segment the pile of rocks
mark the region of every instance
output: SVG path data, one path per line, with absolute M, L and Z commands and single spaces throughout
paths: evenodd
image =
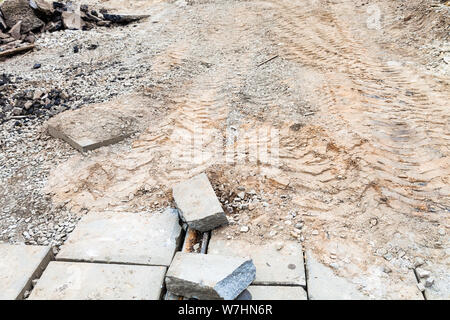
M 17 118 L 15 119 L 34 117 L 49 117 L 66 110 L 70 108 L 68 103 L 72 100 L 66 92 L 55 88 L 49 90 L 41 88 L 31 89 L 27 89 L 17 92 L 16 82 L 19 79 L 7 74 L 0 74 L 0 124 L 11 119 Z
M 52 2 L 45 0 L 5 0 L 0 9 L 0 58 L 13 55 L 33 48 L 37 33 L 48 31 L 50 32 L 67 29 L 78 30 L 88 30 L 94 27 L 99 26 L 109 27 L 113 24 L 126 24 L 149 16 L 147 15 L 133 15 L 109 14 L 104 8 L 98 11 L 89 9 L 87 5 L 74 4 L 70 2 L 65 3 L 59 2 Z

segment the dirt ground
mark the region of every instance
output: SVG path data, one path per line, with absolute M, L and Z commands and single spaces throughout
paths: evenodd
M 423 258 L 429 268 L 448 270 L 449 265 L 450 159 L 449 100 L 449 8 L 438 1 L 283 0 L 245 1 L 113 1 L 83 2 L 127 13 L 150 13 L 150 18 L 128 26 L 102 30 L 59 32 L 43 35 L 37 42 L 39 50 L 2 62 L 2 68 L 9 74 L 27 74 L 34 61 L 43 61 L 41 73 L 26 77 L 22 87 L 40 79 L 50 86 L 57 85 L 92 102 L 109 101 L 113 96 L 131 94 L 151 111 L 144 130 L 120 143 L 83 154 L 75 153 L 66 145 L 45 135 L 45 121 L 35 120 L 28 129 L 44 148 L 19 148 L 13 143 L 2 144 L 0 164 L 8 166 L 7 158 L 25 156 L 13 164 L 19 168 L 2 179 L 4 196 L 2 206 L 11 209 L 0 218 L 0 234 L 6 241 L 21 241 L 28 210 L 18 210 L 10 203 L 17 200 L 28 177 L 16 177 L 30 155 L 47 158 L 34 167 L 39 177 L 33 197 L 48 196 L 48 202 L 37 209 L 32 221 L 40 219 L 39 214 L 50 211 L 57 217 L 59 207 L 72 217 L 96 210 L 139 211 L 151 210 L 172 204 L 171 185 L 205 170 L 230 218 L 230 225 L 219 230 L 218 236 L 230 239 L 245 239 L 253 243 L 296 239 L 342 276 L 354 279 L 373 297 L 394 298 L 409 296 L 399 294 L 405 274 L 411 271 L 417 258 Z M 73 77 L 79 65 L 96 70 L 74 81 L 51 79 L 57 66 L 67 78 Z M 70 49 L 75 44 L 100 44 L 96 50 L 73 54 Z M 119 67 L 102 63 L 116 61 L 122 68 L 121 79 L 112 81 L 109 77 Z M 8 140 L 17 127 L 6 122 L 1 139 Z M 12 215 L 20 217 L 17 228 L 9 229 Z M 371 282 L 382 269 L 382 285 Z

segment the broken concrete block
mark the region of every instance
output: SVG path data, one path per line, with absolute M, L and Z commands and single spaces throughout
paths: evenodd
M 217 234 L 213 234 L 209 243 L 208 249 L 208 253 L 213 254 L 229 255 L 250 256 L 253 260 L 257 270 L 256 277 L 253 285 L 289 285 L 306 286 L 305 272 L 304 268 L 303 255 L 301 244 L 295 241 L 286 241 L 279 251 L 279 244 L 275 243 L 269 243 L 261 245 L 252 244 L 242 240 L 229 240 L 219 239 Z
M 22 21 L 21 28 L 21 33 L 27 33 L 33 30 L 38 29 L 44 26 L 44 22 L 38 18 L 36 16 L 29 4 L 29 0 L 6 0 L 2 5 L 1 9 L 4 15 L 4 19 L 6 24 L 11 29 L 17 22 Z
M 161 289 L 163 284 L 166 267 L 156 266 L 115 265 L 88 263 L 56 262 L 51 262 L 39 280 L 31 293 L 29 300 L 114 300 L 118 299 L 123 300 L 158 300 L 161 295 Z
M 286 286 L 261 286 L 251 285 L 238 296 L 236 300 L 307 300 L 307 295 L 306 291 L 302 287 Z
M 220 203 L 217 198 L 205 172 L 185 181 L 173 186 L 173 196 L 180 213 L 181 219 L 187 223 L 190 228 L 203 232 L 211 230 L 217 227 L 228 223 L 227 219 Z
M 25 291 L 30 290 L 31 286 L 33 280 L 40 276 L 43 270 L 48 264 L 53 257 L 50 247 L 21 245 L 0 244 L 0 300 L 6 300 L 23 299 Z
M 51 17 L 55 10 L 51 1 L 43 0 L 29 0 L 29 4 L 31 8 L 38 11 L 47 16 Z
M 233 300 L 255 280 L 256 269 L 251 259 L 238 257 L 207 254 L 186 253 L 178 252 L 175 257 L 166 275 L 166 284 L 167 290 L 176 295 L 205 300 Z
M 109 102 L 105 103 L 90 105 L 77 110 L 72 110 L 61 113 L 50 119 L 47 123 L 49 134 L 56 138 L 62 139 L 81 152 L 83 152 L 116 143 L 124 139 L 134 133 L 134 128 L 137 121 L 133 114 L 115 104 L 115 102 Z
M 107 212 L 91 212 L 82 218 L 61 249 L 56 258 L 59 261 L 81 261 L 149 265 L 169 266 L 178 245 L 181 231 L 177 210 L 168 209 L 162 213 L 145 214 L 141 213 Z
M 9 34 L 16 40 L 20 40 L 21 36 L 21 27 L 22 21 L 19 21 L 10 29 Z
M 80 12 L 79 10 L 71 12 L 72 11 L 64 11 L 61 16 L 63 25 L 65 28 L 75 30 L 81 30 L 85 24 L 83 20 L 81 18 Z
M 306 251 L 306 268 L 308 276 L 308 294 L 310 300 L 361 300 L 370 298 L 359 291 L 356 285 L 348 280 L 348 279 L 337 276 L 331 269 L 316 260 L 316 259 L 310 251 Z

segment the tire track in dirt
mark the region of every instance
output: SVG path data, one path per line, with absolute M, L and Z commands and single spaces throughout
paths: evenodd
M 324 6 L 311 9 L 302 5 L 277 3 L 280 7 L 276 21 L 275 33 L 284 44 L 284 57 L 304 65 L 310 66 L 329 73 L 327 85 L 330 89 L 321 91 L 328 102 L 325 106 L 328 111 L 345 121 L 352 130 L 368 141 L 362 150 L 357 150 L 357 154 L 366 155 L 361 158 L 366 164 L 362 169 L 382 186 L 383 193 L 390 196 L 407 205 L 404 209 L 410 207 L 421 208 L 427 202 L 438 204 L 443 202 L 442 196 L 448 197 L 448 191 L 441 189 L 449 182 L 444 180 L 450 171 L 443 171 L 449 165 L 448 150 L 448 115 L 445 111 L 446 103 L 442 96 L 438 96 L 428 85 L 418 78 L 416 83 L 411 82 L 401 66 L 387 66 L 380 63 L 376 56 L 371 56 L 366 48 L 359 41 L 353 40 L 346 27 L 339 24 L 343 19 L 333 17 L 333 8 L 328 9 Z M 315 172 L 302 169 L 303 171 L 318 178 Z M 428 164 L 425 172 L 422 168 L 424 161 Z M 322 163 L 323 168 L 332 163 Z M 444 207 L 449 207 L 449 203 L 444 201 Z
M 130 151 L 123 154 L 99 154 L 83 161 L 77 158 L 67 163 L 59 170 L 64 179 L 55 179 L 50 182 L 50 189 L 57 190 L 62 185 L 77 185 L 74 192 L 70 191 L 62 196 L 70 197 L 75 204 L 95 210 L 116 207 L 121 211 L 129 195 L 135 193 L 145 185 L 156 186 L 164 186 L 167 190 L 174 183 L 204 170 L 213 164 L 224 165 L 226 154 L 226 128 L 230 102 L 226 90 L 231 87 L 240 87 L 249 68 L 253 67 L 252 56 L 255 52 L 247 52 L 239 56 L 240 63 L 231 65 L 227 63 L 209 67 L 207 71 L 186 79 L 170 96 L 167 116 L 155 126 L 150 127 L 134 142 Z M 201 45 L 182 41 L 170 45 L 162 52 L 154 57 L 152 67 L 152 75 L 158 85 L 158 79 L 163 78 L 175 68 L 183 68 L 185 63 L 196 61 L 200 58 L 194 51 L 196 46 L 211 54 L 225 55 L 224 48 L 232 52 L 237 51 L 249 42 L 257 26 L 253 23 L 244 9 L 237 7 L 230 11 L 224 10 L 218 11 L 212 16 L 198 15 L 199 23 L 209 25 L 209 20 L 220 21 L 214 29 L 214 33 Z M 150 95 L 161 87 L 147 89 Z M 72 167 L 77 167 L 76 173 L 71 172 Z

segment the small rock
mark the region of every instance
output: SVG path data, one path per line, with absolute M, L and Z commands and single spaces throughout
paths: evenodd
M 425 287 L 429 288 L 430 287 L 434 284 L 434 279 L 430 277 L 426 279 L 425 283 Z
M 22 21 L 18 21 L 11 29 L 9 32 L 10 35 L 16 40 L 20 40 L 21 36 L 21 27 Z
M 43 96 L 44 92 L 38 89 L 37 91 L 36 89 L 33 95 L 33 100 L 38 100 Z
M 420 257 L 416 257 L 414 262 L 414 266 L 415 268 L 419 267 L 424 264 L 424 260 Z
M 279 242 L 275 244 L 275 246 L 276 250 L 280 250 L 284 247 L 284 243 L 283 242 Z
M 25 41 L 32 44 L 35 43 L 36 39 L 33 35 L 29 35 L 25 37 L 24 41 Z
M 301 223 L 296 223 L 294 226 L 295 228 L 301 230 L 303 228 L 303 224 Z
M 340 268 L 340 265 L 338 263 L 334 262 L 332 263 L 330 263 L 330 267 L 336 270 Z
M 39 69 L 41 66 L 41 64 L 39 63 L 37 63 L 33 65 L 32 69 Z
M 22 109 L 18 107 L 14 107 L 11 112 L 12 112 L 13 115 L 18 116 L 22 114 Z
M 320 233 L 316 230 L 313 230 L 312 233 L 312 235 L 317 235 Z
M 247 226 L 243 226 L 240 228 L 240 232 L 245 233 L 247 233 L 249 231 L 249 227 Z
M 391 261 L 393 259 L 393 255 L 390 253 L 385 253 L 387 254 L 383 255 L 383 258 L 388 261 Z
M 429 277 L 431 273 L 428 271 L 421 268 L 417 268 L 415 269 L 418 276 L 418 277 L 422 279 L 423 278 L 427 278 Z
M 241 193 L 240 191 L 237 195 L 240 199 L 244 199 L 245 197 L 245 193 L 243 190 Z

